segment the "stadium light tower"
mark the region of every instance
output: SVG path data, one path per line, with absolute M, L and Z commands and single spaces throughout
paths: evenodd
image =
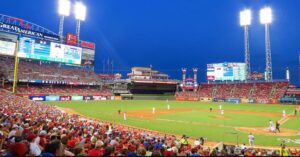
M 247 80 L 250 80 L 251 78 L 251 73 L 250 58 L 249 41 L 249 26 L 251 23 L 252 18 L 251 14 L 251 10 L 250 9 L 246 9 L 240 12 L 240 25 L 244 27 L 244 46 L 245 56 L 246 72 L 246 76 Z
M 86 17 L 86 6 L 81 2 L 77 2 L 75 5 L 75 16 L 77 20 L 76 29 L 77 38 L 78 46 L 80 42 L 79 43 L 80 37 L 79 39 L 80 35 L 80 25 L 81 21 L 84 21 Z
M 60 17 L 59 29 L 59 33 L 58 33 L 60 37 L 60 41 L 63 42 L 63 32 L 64 22 L 64 18 L 65 16 L 69 16 L 70 14 L 71 3 L 70 0 L 59 0 L 59 7 L 58 5 L 59 10 L 58 10 Z
M 266 80 L 268 81 L 272 80 L 272 66 L 271 53 L 270 42 L 269 25 L 271 24 L 272 20 L 272 11 L 270 7 L 265 7 L 260 10 L 260 22 L 265 25 L 265 42 L 266 60 Z

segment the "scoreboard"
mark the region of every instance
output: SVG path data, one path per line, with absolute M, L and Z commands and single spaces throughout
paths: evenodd
M 20 37 L 19 42 L 19 51 L 18 56 L 22 58 L 28 58 L 42 60 L 60 62 L 71 64 L 81 64 L 81 62 L 82 48 L 74 46 L 68 45 L 37 39 L 26 37 Z
M 229 63 L 225 62 L 223 63 L 219 63 L 207 64 L 207 80 L 210 81 L 242 81 L 246 80 L 246 64 L 244 63 L 237 63 L 233 62 Z

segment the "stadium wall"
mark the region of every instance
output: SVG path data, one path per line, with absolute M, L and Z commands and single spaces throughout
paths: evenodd
M 93 100 L 112 100 L 115 98 L 108 96 L 92 95 L 86 96 L 72 95 L 74 96 L 68 95 L 27 95 L 17 94 L 17 96 L 21 96 L 21 97 L 29 99 L 33 101 L 76 101 Z
M 175 100 L 175 96 L 173 95 L 166 95 L 156 94 L 158 95 L 154 94 L 137 94 L 133 95 L 133 100 Z

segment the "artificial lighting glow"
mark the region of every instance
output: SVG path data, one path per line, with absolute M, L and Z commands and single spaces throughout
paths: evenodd
M 263 24 L 270 24 L 272 21 L 272 11 L 270 7 L 264 7 L 266 8 L 262 8 L 260 11 L 260 22 Z
M 86 17 L 86 7 L 83 3 L 79 2 L 78 1 L 75 5 L 75 16 L 77 20 L 84 21 Z
M 247 26 L 251 24 L 252 17 L 251 14 L 251 10 L 250 9 L 246 9 L 240 12 L 240 25 L 243 26 Z
M 63 16 L 69 16 L 70 14 L 71 4 L 70 0 L 59 0 L 59 14 Z

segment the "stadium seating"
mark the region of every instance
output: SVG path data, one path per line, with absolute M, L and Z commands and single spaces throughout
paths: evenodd
M 212 94 L 214 85 L 212 84 L 201 84 L 199 87 L 198 93 L 199 91 L 199 97 L 212 97 Z
M 97 74 L 96 75 L 93 71 L 83 70 L 81 68 L 73 66 L 69 66 L 69 68 L 65 68 L 68 66 L 63 66 L 63 67 L 58 63 L 54 63 L 39 61 L 24 60 L 20 60 L 19 64 L 18 73 L 18 79 L 27 80 L 43 80 L 62 81 L 73 82 L 92 83 L 99 82 L 100 80 Z M 8 79 L 13 79 L 14 61 L 13 59 L 7 58 L 1 58 L 0 63 L 6 69 L 2 69 L 2 73 L 6 73 L 5 74 Z
M 226 83 L 208 84 L 201 84 L 199 87 L 198 92 L 177 92 L 176 95 L 177 97 L 180 96 L 182 100 L 196 100 L 194 95 L 198 95 L 199 98 L 219 98 L 226 99 L 230 98 L 251 99 L 256 101 L 254 102 L 261 103 L 275 103 L 278 99 L 284 95 L 287 90 L 288 84 L 288 82 L 284 81 L 278 81 L 276 82 L 263 82 L 241 83 L 232 83 L 224 84 Z
M 21 85 L 17 86 L 17 94 L 24 95 L 47 95 L 51 94 L 60 95 L 79 95 L 86 96 L 90 95 L 107 96 L 111 96 L 113 95 L 111 90 L 107 88 L 104 88 L 100 89 L 100 87 L 90 86 L 76 86 L 56 85 L 28 85 L 30 86 L 24 85 Z M 4 87 L 6 88 L 6 89 L 11 91 L 12 87 L 9 85 Z
M 213 148 L 204 147 L 198 138 L 192 143 L 188 142 L 173 135 L 168 135 L 125 126 L 118 124 L 112 124 L 108 122 L 92 120 L 81 117 L 78 115 L 73 115 L 66 113 L 58 107 L 45 105 L 39 102 L 30 101 L 13 95 L 4 90 L 0 90 L 0 149 L 1 151 L 0 156 L 92 156 L 200 156 L 256 156 L 279 156 L 278 151 L 268 149 L 252 148 L 248 148 L 244 146 L 239 146 L 225 145 L 224 149 L 220 150 Z M 300 151 L 287 149 L 289 155 L 299 155 Z

